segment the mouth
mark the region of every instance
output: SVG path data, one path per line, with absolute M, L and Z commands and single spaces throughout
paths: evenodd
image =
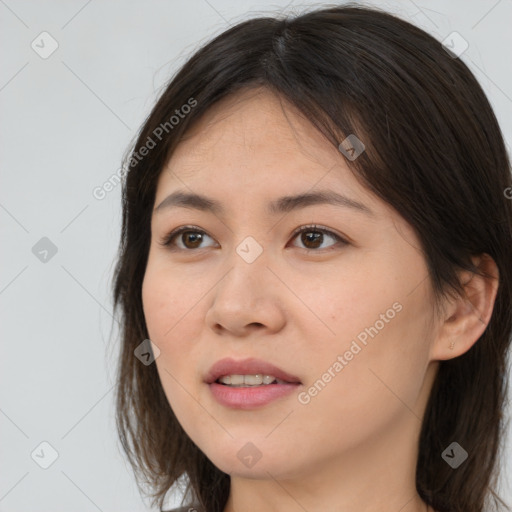
M 216 379 L 216 383 L 231 387 L 251 387 L 275 384 L 290 384 L 290 382 L 280 379 L 272 375 L 264 374 L 245 375 L 233 374 L 228 375 Z
M 263 406 L 279 398 L 288 396 L 302 384 L 298 378 L 267 362 L 255 359 L 249 359 L 238 361 L 228 358 L 219 361 L 212 366 L 205 379 L 213 396 L 217 402 L 226 407 L 237 409 L 252 409 Z
M 231 358 L 226 358 L 216 362 L 210 369 L 205 378 L 206 384 L 211 384 L 215 382 L 219 384 L 234 387 L 244 387 L 263 386 L 277 384 L 302 384 L 299 378 L 286 372 L 280 368 L 268 362 L 253 358 L 237 361 Z

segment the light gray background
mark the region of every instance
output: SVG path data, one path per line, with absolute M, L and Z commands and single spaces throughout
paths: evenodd
M 2 63 L 0 74 L 2 186 L 0 190 L 0 220 L 2 232 L 2 258 L 0 268 L 1 346 L 0 443 L 0 511 L 148 511 L 118 446 L 113 417 L 113 385 L 118 333 L 115 321 L 111 339 L 112 311 L 110 283 L 120 230 L 120 185 L 99 201 L 91 193 L 118 171 L 122 155 L 170 77 L 197 46 L 243 18 L 284 9 L 289 13 L 320 2 L 267 2 L 224 0 L 158 1 L 40 1 L 0 0 L 0 32 Z M 461 57 L 477 75 L 493 105 L 510 148 L 512 136 L 512 81 L 510 49 L 512 45 L 512 1 L 402 1 L 372 2 L 421 26 L 440 40 L 456 30 L 469 42 L 469 48 Z M 30 456 L 43 440 L 52 444 L 59 457 L 48 469 L 41 469 Z M 47 59 L 41 58 L 30 45 L 45 30 L 58 42 L 59 48 Z M 48 237 L 59 251 L 45 263 L 36 258 L 31 248 L 43 237 Z M 504 482 L 512 475 L 512 451 L 509 438 L 506 448 Z M 502 488 L 502 495 L 511 502 L 512 489 Z

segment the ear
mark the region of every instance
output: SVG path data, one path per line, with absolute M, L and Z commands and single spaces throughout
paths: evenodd
M 431 360 L 446 360 L 455 358 L 467 352 L 476 342 L 485 330 L 491 318 L 499 282 L 499 274 L 496 262 L 486 253 L 472 258 L 473 263 L 481 270 L 485 272 L 489 277 L 483 277 L 465 270 L 458 274 L 463 284 L 466 297 L 451 298 L 446 299 L 444 311 L 438 331 L 431 350 Z

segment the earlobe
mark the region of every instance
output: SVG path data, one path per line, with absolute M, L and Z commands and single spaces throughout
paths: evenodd
M 486 276 L 464 271 L 459 275 L 464 288 L 465 296 L 447 299 L 444 315 L 432 348 L 432 360 L 445 360 L 455 358 L 467 352 L 478 340 L 486 329 L 491 317 L 497 293 L 499 281 L 499 272 L 493 259 L 486 253 L 473 258 L 473 262 Z

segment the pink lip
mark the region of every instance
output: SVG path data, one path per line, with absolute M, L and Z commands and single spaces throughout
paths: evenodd
M 228 407 L 242 409 L 252 409 L 256 407 L 265 405 L 276 399 L 287 395 L 298 388 L 301 384 L 300 380 L 296 377 L 267 362 L 252 358 L 239 361 L 230 358 L 226 358 L 216 362 L 210 369 L 205 379 L 215 399 L 221 404 Z M 256 374 L 271 375 L 285 381 L 285 384 L 273 384 L 249 387 L 231 387 L 215 382 L 220 377 L 226 375 L 246 375 Z
M 208 384 L 211 392 L 217 401 L 222 405 L 233 408 L 240 409 L 251 409 L 265 405 L 276 399 L 287 395 L 299 387 L 300 383 L 273 384 L 250 387 L 231 387 L 215 382 Z
M 291 375 L 270 363 L 258 359 L 252 358 L 237 361 L 231 358 L 225 358 L 216 362 L 210 369 L 205 378 L 205 382 L 209 384 L 213 383 L 220 377 L 226 375 L 244 375 L 257 374 L 270 375 L 290 383 L 301 383 L 299 378 Z

